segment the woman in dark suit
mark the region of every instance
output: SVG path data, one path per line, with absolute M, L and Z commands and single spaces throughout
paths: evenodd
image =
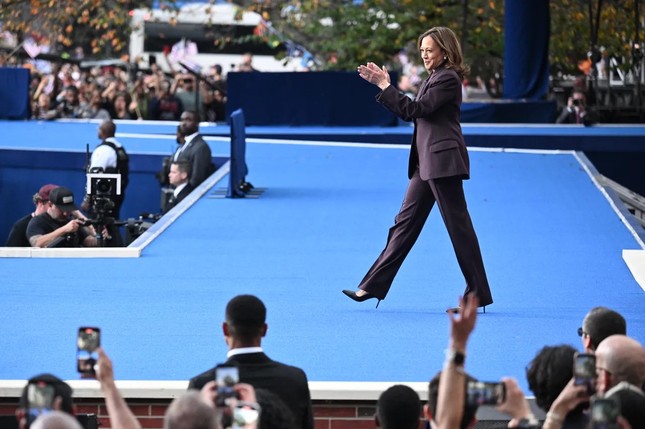
M 414 130 L 409 160 L 408 175 L 410 180 L 402 206 L 389 232 L 386 246 L 360 284 L 357 292 L 344 289 L 343 293 L 352 299 L 360 302 L 373 298 L 380 300 L 385 298 L 397 272 L 417 239 L 432 208 L 436 202 L 450 237 L 460 267 L 466 281 L 464 296 L 475 294 L 479 299 L 480 306 L 485 307 L 493 302 L 484 267 L 478 241 L 467 208 L 462 181 L 469 178 L 469 159 L 460 124 L 460 108 L 462 100 L 462 80 L 468 69 L 462 63 L 463 59 L 460 45 L 453 31 L 445 27 L 435 27 L 422 34 L 417 41 L 424 65 L 429 75 L 420 87 L 416 99 L 412 100 L 391 85 L 388 70 L 371 62 L 357 67 L 360 77 L 382 89 L 375 99 L 405 121 L 414 121 Z

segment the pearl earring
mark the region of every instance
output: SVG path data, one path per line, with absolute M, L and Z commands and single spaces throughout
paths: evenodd
M 444 56 L 444 60 L 447 60 L 447 56 Z

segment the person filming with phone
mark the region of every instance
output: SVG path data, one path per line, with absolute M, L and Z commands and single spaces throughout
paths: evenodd
M 477 316 L 477 309 L 480 303 L 476 296 L 461 297 L 459 304 L 459 312 L 449 311 L 450 323 L 450 338 L 443 369 L 439 376 L 431 381 L 428 404 L 424 410 L 432 429 L 473 429 L 477 423 L 476 416 L 477 408 L 481 405 L 495 406 L 497 410 L 511 417 L 507 427 L 523 429 L 537 429 L 539 425 L 523 393 L 514 379 L 504 378 L 498 382 L 481 382 L 468 375 L 465 370 L 467 343 L 475 327 Z
M 233 298 L 227 305 L 222 329 L 229 349 L 227 361 L 192 378 L 189 384 L 189 389 L 201 389 L 209 382 L 216 380 L 226 374 L 230 376 L 235 373 L 230 370 L 222 372 L 222 367 L 237 367 L 237 382 L 250 384 L 256 389 L 265 389 L 273 393 L 282 400 L 291 411 L 295 420 L 296 427 L 303 429 L 313 429 L 313 416 L 310 393 L 306 374 L 302 369 L 272 360 L 264 352 L 261 344 L 268 328 L 266 321 L 266 307 L 260 299 L 252 295 L 240 295 Z
M 237 367 L 223 364 L 216 367 L 216 380 L 212 380 L 205 384 L 200 393 L 202 399 L 206 401 L 215 411 L 218 428 L 225 429 L 233 427 L 237 428 L 254 429 L 260 426 L 261 407 L 256 397 L 256 391 L 250 384 L 238 383 L 238 376 Z
M 22 392 L 16 414 L 19 429 L 29 429 L 39 416 L 48 414 L 53 411 L 60 411 L 66 413 L 71 416 L 75 416 L 72 394 L 73 392 L 71 387 L 61 379 L 51 374 L 46 373 L 35 376 L 29 379 Z

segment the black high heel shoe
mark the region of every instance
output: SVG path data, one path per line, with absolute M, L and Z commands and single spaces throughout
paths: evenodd
M 362 302 L 371 299 L 375 298 L 379 300 L 378 301 L 376 307 L 377 308 L 380 303 L 381 299 L 379 299 L 375 296 L 369 293 L 365 293 L 364 295 L 358 296 L 354 291 L 346 290 L 341 291 L 347 296 L 353 300 L 357 302 Z

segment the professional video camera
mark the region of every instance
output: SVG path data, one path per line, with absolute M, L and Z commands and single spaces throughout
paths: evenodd
M 106 214 L 115 207 L 115 197 L 121 194 L 121 174 L 103 173 L 101 167 L 96 168 L 92 168 L 87 175 L 86 188 L 86 197 L 89 201 L 89 208 L 93 214 L 100 218 L 104 218 Z
M 121 194 L 121 174 L 103 173 L 103 168 L 96 167 L 89 170 L 86 176 L 86 194 L 82 208 L 87 211 L 91 218 L 86 223 L 95 227 L 97 234 L 97 238 L 102 243 L 102 237 L 101 233 L 104 227 L 110 226 L 116 224 L 116 219 L 112 216 L 112 211 L 115 207 L 115 197 Z

